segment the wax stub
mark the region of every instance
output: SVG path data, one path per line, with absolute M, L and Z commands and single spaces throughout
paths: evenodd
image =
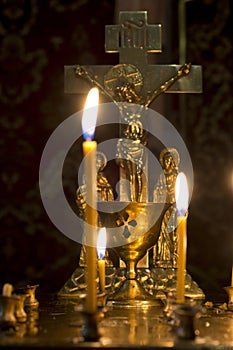
M 2 293 L 4 296 L 11 296 L 13 288 L 13 286 L 11 284 L 7 283 L 6 282 L 3 286 Z

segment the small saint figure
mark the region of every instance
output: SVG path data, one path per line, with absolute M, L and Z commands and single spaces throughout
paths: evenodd
M 97 202 L 108 201 L 114 201 L 114 195 L 113 190 L 104 173 L 104 169 L 107 163 L 107 159 L 104 153 L 98 151 L 96 154 L 97 185 Z M 86 203 L 85 199 L 86 195 L 86 187 L 85 183 L 84 184 L 79 187 L 76 192 L 76 201 L 79 211 L 79 217 L 85 221 L 86 217 Z M 86 263 L 86 255 L 85 246 L 82 246 L 79 261 L 79 266 L 84 267 Z M 112 266 L 112 263 L 108 257 L 108 251 L 106 251 L 106 257 L 105 257 L 108 266 Z M 102 224 L 99 222 L 99 227 Z
M 98 151 L 96 154 L 96 160 L 97 180 L 96 178 L 97 184 L 97 200 L 98 202 L 105 201 L 114 201 L 114 195 L 112 187 L 105 176 L 103 171 L 106 166 L 107 162 L 107 161 L 106 157 L 104 153 Z M 79 215 L 84 221 L 85 219 L 85 214 L 86 204 L 85 200 L 86 192 L 86 185 L 84 182 L 84 184 L 79 187 L 76 192 L 76 201 L 79 211 Z M 84 181 L 85 182 L 85 178 Z
M 178 167 L 180 160 L 179 154 L 176 149 L 172 148 L 167 148 L 162 150 L 159 160 L 163 170 L 163 172 L 160 176 L 158 182 L 155 186 L 154 193 L 154 202 L 161 203 L 162 202 L 170 203 L 171 205 L 165 213 L 162 223 L 159 237 L 157 243 L 153 249 L 154 263 L 155 267 L 170 268 L 176 267 L 177 255 L 177 244 L 176 225 L 177 219 L 175 197 L 175 188 L 176 180 L 178 173 Z

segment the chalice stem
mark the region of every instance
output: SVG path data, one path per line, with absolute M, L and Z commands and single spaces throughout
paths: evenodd
M 136 269 L 136 262 L 133 260 L 130 260 L 126 261 L 126 278 L 129 279 L 136 279 L 136 274 L 137 276 Z

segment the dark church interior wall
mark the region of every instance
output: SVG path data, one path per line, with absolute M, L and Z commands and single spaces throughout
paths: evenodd
M 117 64 L 118 56 L 104 53 L 104 25 L 114 23 L 116 2 L 104 0 L 95 1 L 85 0 L 66 1 L 56 0 L 47 1 L 27 0 L 23 2 L 13 1 L 0 2 L 0 97 L 1 116 L 0 181 L 1 190 L 0 223 L 1 227 L 0 240 L 0 284 L 10 282 L 15 285 L 38 282 L 42 291 L 56 292 L 65 282 L 77 265 L 79 246 L 59 232 L 49 219 L 43 207 L 39 192 L 38 179 L 40 159 L 45 145 L 50 135 L 62 121 L 83 107 L 85 96 L 64 94 L 64 65 L 81 64 Z M 231 0 L 197 0 L 187 3 L 187 60 L 197 65 L 201 65 L 203 70 L 203 91 L 201 95 L 191 94 L 185 97 L 185 129 L 180 119 L 180 99 L 176 96 L 164 96 L 161 105 L 170 105 L 165 112 L 167 117 L 183 135 L 193 163 L 194 173 L 194 187 L 188 222 L 188 270 L 210 299 L 216 292 L 221 295 L 223 301 L 226 297 L 222 288 L 230 283 L 233 248 L 232 228 L 233 224 L 232 216 L 233 210 L 232 117 L 233 113 L 232 96 L 232 4 Z M 172 25 L 174 29 L 165 29 L 169 54 L 156 58 L 158 63 L 178 63 L 177 1 L 159 1 L 163 19 L 170 18 L 169 23 L 163 23 L 164 27 Z M 76 188 L 76 172 L 79 155 L 74 152 L 73 161 L 67 165 L 67 173 L 64 182 L 69 200 L 74 200 Z M 156 13 L 147 17 L 159 19 L 160 15 Z

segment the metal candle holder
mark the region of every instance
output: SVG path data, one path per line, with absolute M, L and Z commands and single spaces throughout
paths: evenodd
M 25 300 L 29 297 L 29 294 L 23 293 L 25 294 L 16 294 L 17 299 L 16 301 L 15 310 L 15 314 L 17 321 L 17 322 L 21 323 L 25 323 L 27 319 L 27 315 L 24 309 L 25 304 Z
M 17 296 L 13 296 L 13 295 L 10 296 L 0 295 L 0 328 L 4 330 L 6 330 L 10 328 L 14 328 L 14 327 L 16 323 L 15 310 L 16 304 L 18 300 Z
M 85 341 L 90 342 L 95 342 L 99 340 L 100 336 L 100 334 L 98 328 L 98 316 L 99 318 L 98 312 L 93 313 L 89 313 L 85 311 L 82 312 L 84 319 L 84 323 L 83 328 L 81 333 Z
M 224 289 L 226 292 L 228 296 L 228 300 L 227 307 L 228 305 L 228 310 L 233 311 L 233 286 L 226 286 L 228 287 L 224 287 Z
M 200 312 L 200 308 L 196 306 L 190 305 L 186 303 L 182 304 L 177 304 L 174 309 L 175 321 L 175 331 L 177 335 L 178 338 L 186 340 L 191 340 L 195 339 L 196 335 L 196 321 L 197 317 Z
M 39 303 L 35 295 L 36 290 L 39 286 L 39 284 L 35 285 L 29 285 L 18 288 L 16 291 L 17 294 L 27 294 L 27 298 L 25 298 L 25 308 L 29 310 L 37 310 L 39 306 Z

